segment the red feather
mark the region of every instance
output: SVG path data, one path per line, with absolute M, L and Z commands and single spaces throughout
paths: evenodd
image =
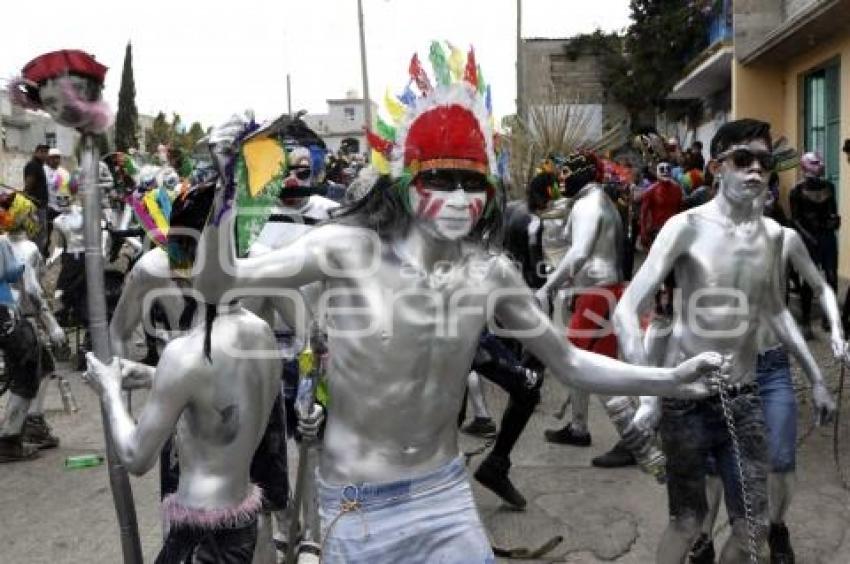
M 432 87 L 426 72 L 420 62 L 416 53 L 414 53 L 409 66 L 409 74 L 411 79 L 416 82 L 417 86 L 423 95 L 429 93 L 432 89 Z
M 368 143 L 372 148 L 385 155 L 389 155 L 392 149 L 393 145 L 391 142 L 381 137 L 367 129 L 366 134 Z
M 475 58 L 474 49 L 470 47 L 464 74 L 464 80 L 477 89 L 478 85 L 477 66 Z

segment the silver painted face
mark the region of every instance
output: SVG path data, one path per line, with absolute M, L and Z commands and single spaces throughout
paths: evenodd
M 476 181 L 468 182 L 461 178 L 423 175 L 414 179 L 409 188 L 409 200 L 416 220 L 426 233 L 439 240 L 455 241 L 467 237 L 480 218 L 487 203 L 488 195 L 484 185 L 479 185 Z
M 768 153 L 768 147 L 762 139 L 755 139 L 746 144 L 736 145 L 719 155 L 721 180 L 720 189 L 728 200 L 741 206 L 747 202 L 753 202 L 762 195 L 767 188 L 767 182 L 770 171 L 763 167 L 759 158 L 752 158 L 749 164 L 740 166 L 734 162 L 733 153 L 737 150 L 749 151 L 756 155 Z

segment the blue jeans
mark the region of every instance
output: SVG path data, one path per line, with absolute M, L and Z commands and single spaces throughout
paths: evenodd
M 667 460 L 667 483 L 670 518 L 694 518 L 701 523 L 707 512 L 705 481 L 710 459 L 714 460 L 724 487 L 727 512 L 732 521 L 745 516 L 737 463 L 719 399 L 715 396 L 702 400 L 689 400 L 663 399 L 660 432 L 664 454 Z M 730 397 L 730 410 L 738 435 L 744 479 L 748 490 L 755 520 L 765 526 L 768 522 L 767 505 L 767 485 L 768 457 L 764 418 L 760 397 L 753 390 Z
M 792 381 L 788 356 L 784 348 L 776 347 L 758 355 L 757 380 L 759 387 L 759 394 L 763 407 L 767 432 L 768 449 L 772 473 L 783 473 L 795 471 L 796 464 L 797 416 L 797 403 Z
M 458 458 L 431 473 L 413 479 L 381 484 L 331 485 L 317 477 L 320 517 L 324 542 L 323 563 L 396 564 L 400 563 L 487 564 L 495 562 L 492 550 L 476 509 L 462 459 Z

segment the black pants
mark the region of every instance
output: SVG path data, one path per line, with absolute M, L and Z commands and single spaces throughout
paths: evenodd
M 88 320 L 88 313 L 86 297 L 85 258 L 83 253 L 76 255 L 63 252 L 61 256 L 61 269 L 56 284 L 56 288 L 62 290 L 61 300 L 64 320 L 67 322 L 74 321 L 86 327 Z
M 277 511 L 286 508 L 289 492 L 286 440 L 286 431 L 281 394 L 277 395 L 264 434 L 251 462 L 250 475 L 252 483 L 256 483 L 263 490 L 263 506 L 266 511 Z M 160 457 L 160 484 L 161 498 L 177 491 L 180 476 L 179 463 L 173 451 L 173 440 L 169 439 L 163 447 Z
M 543 366 L 537 359 L 530 355 L 521 360 L 517 350 L 511 350 L 510 345 L 517 346 L 515 342 L 506 343 L 490 333 L 484 331 L 479 340 L 479 346 L 471 368 L 509 394 L 509 402 L 503 415 L 497 438 L 491 454 L 509 460 L 511 452 L 528 422 L 541 398 L 540 391 L 543 381 Z M 530 376 L 527 369 L 534 371 L 534 376 Z
M 178 525 L 172 527 L 154 564 L 248 564 L 252 563 L 257 534 L 256 519 L 248 524 L 231 528 L 203 529 Z
M 832 231 L 813 232 L 816 241 L 815 245 L 806 240 L 806 246 L 812 260 L 822 271 L 824 278 L 831 288 L 835 291 L 837 284 L 837 258 L 838 254 L 836 234 Z M 813 290 L 807 283 L 803 282 L 800 295 L 801 303 L 802 323 L 809 324 L 811 317 Z
M 0 348 L 4 352 L 6 376 L 9 381 L 9 388 L 10 392 L 25 399 L 32 399 L 36 397 L 40 383 L 41 375 L 39 368 L 39 356 L 42 352 L 39 348 L 37 338 L 34 327 L 17 313 L 16 309 L 6 306 L 0 305 Z

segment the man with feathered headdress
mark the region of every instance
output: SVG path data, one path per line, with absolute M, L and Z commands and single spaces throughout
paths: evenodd
M 393 140 L 369 134 L 388 166 L 367 196 L 341 211 L 331 223 L 319 226 L 287 246 L 255 258 L 236 260 L 230 248 L 232 213 L 215 214 L 221 223 L 206 227 L 199 249 L 206 265 L 195 286 L 211 304 L 225 301 L 227 288 L 275 290 L 320 281 L 328 288 L 323 297 L 331 355 L 328 373 L 330 403 L 317 479 L 325 562 L 493 561 L 493 554 L 475 507 L 458 447 L 456 418 L 481 330 L 490 323 L 492 330 L 513 333 L 532 353 L 546 363 L 560 381 L 605 393 L 636 394 L 654 392 L 701 395 L 707 391 L 705 382 L 687 383 L 720 366 L 720 356 L 709 353 L 673 369 L 633 367 L 570 347 L 536 304 L 521 276 L 507 258 L 486 252 L 484 243 L 495 240 L 503 192 L 497 178 L 486 92 L 472 56 L 456 81 L 439 44 L 430 51 L 438 83 L 434 86 L 415 56 L 409 70 L 421 93 L 390 101 L 398 111 Z

